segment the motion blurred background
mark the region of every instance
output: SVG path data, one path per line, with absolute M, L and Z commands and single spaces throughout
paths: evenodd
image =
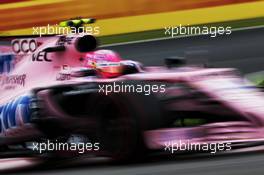
M 91 17 L 99 20 L 95 25 L 100 27 L 100 36 L 108 36 L 132 33 L 138 32 L 138 35 L 121 37 L 121 40 L 133 40 L 160 37 L 165 33 L 158 31 L 168 26 L 183 25 L 198 25 L 205 24 L 230 25 L 233 27 L 242 27 L 256 25 L 262 25 L 264 21 L 264 0 L 173 0 L 96 0 L 0 0 L 0 36 L 21 35 L 32 35 L 32 27 L 51 25 L 57 24 L 61 21 L 77 17 Z M 104 41 L 107 43 L 118 42 L 120 38 Z M 141 31 L 149 31 L 142 34 Z

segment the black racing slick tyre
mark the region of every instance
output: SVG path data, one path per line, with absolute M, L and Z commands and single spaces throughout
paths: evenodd
M 115 161 L 119 162 L 123 161 L 127 162 L 137 160 L 144 157 L 147 152 L 147 148 L 144 137 L 144 131 L 157 129 L 162 127 L 162 112 L 161 107 L 157 99 L 154 94 L 147 95 L 140 93 L 126 93 L 121 92 L 117 93 L 112 93 L 108 94 L 98 93 L 94 105 L 94 114 L 98 120 L 98 125 L 97 134 L 101 147 L 99 148 Z

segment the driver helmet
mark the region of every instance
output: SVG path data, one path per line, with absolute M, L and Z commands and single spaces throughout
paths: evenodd
M 86 67 L 93 68 L 99 71 L 100 74 L 105 78 L 113 78 L 121 75 L 123 71 L 123 67 L 121 63 L 121 59 L 122 60 L 118 53 L 115 52 L 111 50 L 96 50 L 98 51 L 91 52 L 87 54 L 86 54 L 85 58 L 86 62 Z

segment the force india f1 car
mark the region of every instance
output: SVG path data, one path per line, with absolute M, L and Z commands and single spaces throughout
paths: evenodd
M 182 61 L 178 59 L 166 59 L 167 67 L 143 67 L 136 62 L 130 61 L 110 62 L 98 62 L 92 63 L 95 67 L 84 67 L 87 55 L 95 50 L 97 46 L 95 36 L 76 34 L 37 38 L 13 39 L 11 47 L 13 51 L 1 53 L 0 62 L 0 145 L 2 153 L 10 151 L 10 145 L 22 145 L 27 149 L 27 143 L 34 142 L 40 142 L 48 139 L 65 142 L 75 135 L 86 137 L 89 142 L 100 143 L 100 149 L 92 152 L 97 156 L 107 156 L 119 160 L 135 157 L 147 150 L 165 150 L 169 143 L 180 141 L 184 143 L 212 143 L 229 142 L 236 146 L 248 146 L 252 143 L 261 143 L 264 137 L 263 133 L 264 125 L 264 93 L 239 75 L 236 70 L 229 68 L 208 68 L 189 66 L 172 67 L 174 63 Z M 163 89 L 154 88 L 149 94 L 130 90 L 105 92 L 101 87 L 120 86 L 143 86 L 147 85 L 163 87 Z M 96 68 L 96 64 L 107 65 L 111 64 L 122 66 L 121 74 L 110 78 L 103 76 Z

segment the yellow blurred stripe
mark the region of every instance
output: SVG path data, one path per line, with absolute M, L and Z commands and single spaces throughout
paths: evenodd
M 68 19 L 73 17 L 72 15 L 76 10 L 73 8 L 71 8 L 61 5 L 63 6 L 59 6 L 56 8 L 44 8 L 37 11 L 39 12 L 33 11 L 23 12 L 19 12 L 15 14 L 11 14 L 4 16 L 0 16 L 0 20 L 4 20 L 6 18 L 3 18 L 7 16 L 10 18 L 16 18 L 16 22 L 14 24 L 14 21 L 10 20 L 5 22 L 4 25 L 7 26 L 11 26 L 15 24 L 16 26 L 19 25 L 23 25 L 26 23 L 36 23 L 41 20 L 43 22 L 47 22 L 45 23 L 49 24 L 49 21 L 54 21 L 54 20 L 58 21 L 59 20 L 63 20 Z M 76 7 L 75 8 L 78 8 L 78 11 L 88 11 L 86 10 L 92 7 L 88 5 L 90 4 L 78 4 L 74 6 Z M 58 13 L 58 9 L 64 12 L 63 16 L 62 17 L 60 13 Z M 27 19 L 28 20 L 23 20 L 23 19 Z M 46 14 L 44 15 L 40 15 L 42 14 Z M 17 19 L 18 17 L 19 15 L 19 19 Z
M 78 16 L 87 17 L 93 17 L 101 19 L 110 18 L 140 15 L 168 12 L 176 11 L 199 8 L 216 6 L 220 6 L 226 4 L 234 4 L 241 3 L 247 1 L 251 2 L 254 1 L 261 1 L 259 0 L 186 0 L 182 1 L 168 0 L 135 0 L 131 1 L 123 0 L 99 0 L 73 0 L 66 2 L 58 2 L 54 0 L 54 3 L 26 7 L 6 9 L 0 10 L 0 30 L 10 30 L 21 29 L 30 27 L 35 26 L 40 26 L 48 24 L 53 24 L 57 23 L 62 20 L 64 20 Z M 111 8 L 108 7 L 114 7 L 114 10 Z
M 201 24 L 234 20 L 246 19 L 260 17 L 264 17 L 264 4 L 263 0 L 258 2 L 237 4 L 222 6 L 196 9 L 192 10 L 187 10 L 172 12 L 151 14 L 145 15 L 133 16 L 117 18 L 99 20 L 95 23 L 90 26 L 100 26 L 100 36 L 119 34 L 134 32 L 161 29 L 165 27 L 173 26 L 181 24 L 184 25 L 190 25 Z M 1 35 L 5 34 L 18 35 L 25 34 L 25 32 L 28 34 L 32 34 L 32 28 L 27 29 L 9 31 L 1 34 Z
M 55 3 L 54 0 L 32 0 L 30 1 L 26 1 L 22 2 L 12 3 L 4 4 L 0 6 L 0 10 L 13 8 L 17 8 L 26 7 L 40 5 L 51 4 Z M 63 2 L 71 1 L 73 0 L 56 0 L 56 3 Z
M 208 23 L 219 22 L 231 20 L 236 20 L 260 17 L 264 16 L 264 1 L 259 1 L 261 2 L 247 3 L 215 7 L 205 8 L 172 12 L 156 14 L 137 16 L 117 18 L 109 20 L 98 20 L 98 24 L 94 24 L 100 26 L 102 35 L 109 35 L 123 33 L 127 33 L 141 31 L 159 29 L 170 26 L 182 24 L 183 25 L 188 25 L 203 24 Z

